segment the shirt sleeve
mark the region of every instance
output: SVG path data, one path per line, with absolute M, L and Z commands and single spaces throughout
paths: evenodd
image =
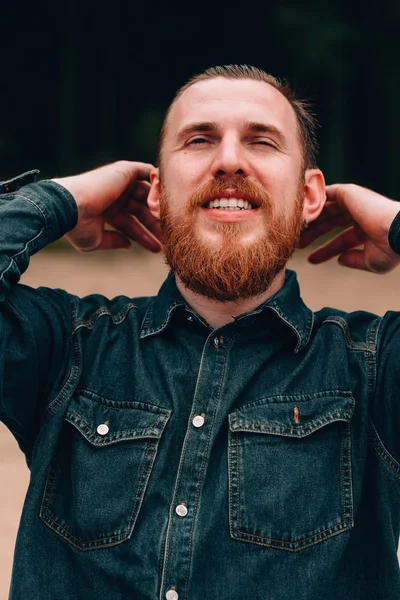
M 400 311 L 389 311 L 382 317 L 377 317 L 370 328 L 366 355 L 368 375 L 372 401 L 370 405 L 370 430 L 375 449 L 379 456 L 395 476 L 400 477 L 400 332 Z M 400 211 L 394 219 L 389 230 L 388 239 L 390 246 L 394 252 L 400 254 Z
M 71 333 L 71 299 L 66 292 L 44 288 L 34 289 L 19 283 L 20 276 L 27 268 L 31 256 L 72 229 L 77 221 L 77 208 L 74 199 L 66 189 L 51 181 L 32 183 L 32 172 L 0 184 L 0 418 L 15 436 L 22 450 L 29 459 L 39 428 L 43 411 L 67 378 L 71 365 L 72 348 Z

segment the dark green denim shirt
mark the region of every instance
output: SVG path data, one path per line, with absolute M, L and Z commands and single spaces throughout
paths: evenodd
M 2 184 L 0 202 L 0 417 L 16 437 L 32 471 L 17 540 L 11 591 L 11 600 L 321 600 L 399 600 L 400 580 L 397 550 L 400 527 L 400 315 L 393 311 L 382 317 L 360 311 L 349 314 L 329 308 L 313 313 L 302 301 L 294 272 L 288 272 L 284 287 L 262 306 L 213 331 L 184 301 L 170 275 L 155 298 L 107 298 L 95 295 L 80 299 L 60 290 L 33 289 L 17 283 L 31 255 L 72 228 L 77 220 L 77 206 L 68 192 L 52 182 L 29 183 L 33 173 Z M 392 247 L 400 250 L 398 217 L 389 232 Z

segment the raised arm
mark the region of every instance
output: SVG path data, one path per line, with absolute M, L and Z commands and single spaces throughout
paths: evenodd
M 84 251 L 127 247 L 133 239 L 149 250 L 160 251 L 158 222 L 148 211 L 146 201 L 149 184 L 147 180 L 151 165 L 122 161 L 81 175 L 50 181 L 33 182 L 35 173 L 30 172 L 0 185 L 0 418 L 14 434 L 28 459 L 40 427 L 44 410 L 53 402 L 56 407 L 58 395 L 71 379 L 74 349 L 71 335 L 73 298 L 63 291 L 44 288 L 33 289 L 18 283 L 21 275 L 29 265 L 30 256 L 65 234 L 75 247 Z M 107 223 L 115 229 L 106 228 Z
M 400 240 L 398 234 L 399 225 L 397 216 L 400 210 L 399 203 L 363 187 L 352 184 L 335 184 L 326 187 L 327 200 L 321 215 L 302 233 L 301 247 L 307 247 L 321 237 L 339 228 L 345 228 L 338 235 L 311 253 L 308 258 L 311 263 L 318 264 L 337 256 L 339 263 L 345 266 L 377 273 L 386 273 L 393 269 L 400 264 Z

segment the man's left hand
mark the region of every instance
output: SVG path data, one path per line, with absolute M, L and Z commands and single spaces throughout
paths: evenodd
M 395 217 L 400 210 L 399 203 L 363 187 L 353 184 L 335 184 L 326 187 L 327 200 L 321 215 L 301 234 L 300 247 L 304 248 L 311 244 L 321 237 L 338 228 L 345 228 L 338 235 L 311 253 L 308 258 L 309 262 L 318 264 L 337 256 L 340 264 L 349 267 L 377 273 L 386 273 L 393 269 L 400 264 L 400 256 L 391 249 L 388 239 L 388 232 Z

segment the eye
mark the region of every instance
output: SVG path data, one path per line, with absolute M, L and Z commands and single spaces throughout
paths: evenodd
M 199 137 L 193 139 L 188 142 L 188 145 L 200 145 L 204 144 L 208 142 L 205 138 Z
M 267 140 L 256 140 L 254 143 L 258 145 L 268 146 L 272 148 L 275 148 L 274 144 Z

